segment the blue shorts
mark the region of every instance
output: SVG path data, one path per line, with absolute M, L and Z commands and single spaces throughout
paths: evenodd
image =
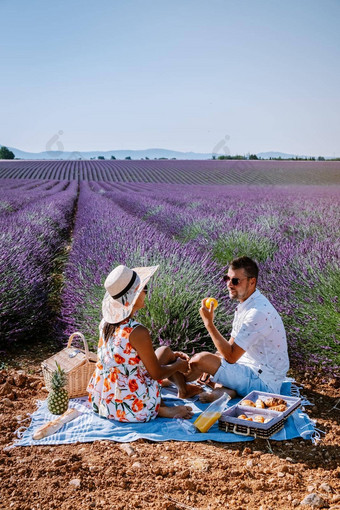
M 245 396 L 252 391 L 273 392 L 258 376 L 250 367 L 239 363 L 230 364 L 224 359 L 222 359 L 221 364 L 219 368 L 213 377 L 211 377 L 211 381 L 222 385 L 225 387 L 235 390 L 239 396 Z

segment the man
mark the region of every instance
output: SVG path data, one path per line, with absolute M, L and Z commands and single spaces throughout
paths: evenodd
M 201 401 L 212 401 L 219 397 L 223 392 L 227 392 L 233 397 L 237 395 L 244 396 L 253 390 L 275 393 L 280 393 L 280 388 L 289 367 L 289 363 L 285 330 L 281 319 L 278 313 L 265 296 L 256 289 L 258 274 L 258 265 L 248 257 L 241 257 L 232 261 L 224 280 L 226 282 L 230 298 L 239 302 L 235 312 L 230 340 L 223 337 L 214 324 L 214 310 L 212 304 L 209 310 L 205 305 L 206 299 L 202 301 L 200 314 L 206 328 L 217 350 L 216 354 L 205 352 L 199 353 L 193 356 L 190 362 L 190 370 L 186 379 L 192 381 L 200 377 L 202 373 L 210 374 L 215 387 L 211 393 L 203 392 L 200 396 Z

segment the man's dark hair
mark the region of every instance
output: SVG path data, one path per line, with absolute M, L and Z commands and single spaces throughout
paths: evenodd
M 248 277 L 255 277 L 257 280 L 258 276 L 259 270 L 257 265 L 255 261 L 254 261 L 250 258 L 246 256 L 243 256 L 233 260 L 230 264 L 230 267 L 234 270 L 240 269 L 244 269 L 245 272 Z

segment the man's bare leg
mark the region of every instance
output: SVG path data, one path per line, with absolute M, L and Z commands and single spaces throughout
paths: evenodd
M 218 354 L 214 354 L 206 352 L 202 352 L 193 356 L 190 361 L 190 371 L 186 375 L 186 379 L 189 381 L 197 380 L 204 373 L 214 376 L 221 364 L 221 356 Z M 225 388 L 219 384 L 215 384 L 215 388 L 210 392 L 202 392 L 199 396 L 200 402 L 211 402 L 219 398 L 224 393 L 228 393 L 233 399 L 237 395 L 236 391 L 229 388 Z

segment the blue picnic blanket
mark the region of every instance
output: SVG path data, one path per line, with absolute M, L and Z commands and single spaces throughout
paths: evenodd
M 65 444 L 80 442 L 92 442 L 98 440 L 107 440 L 119 442 L 131 442 L 141 438 L 153 441 L 165 441 L 169 440 L 182 441 L 192 441 L 196 442 L 210 440 L 226 443 L 253 441 L 253 437 L 238 435 L 220 430 L 216 422 L 207 433 L 198 433 L 192 434 L 181 427 L 181 420 L 162 418 L 158 417 L 148 423 L 123 423 L 100 417 L 94 413 L 90 407 L 86 397 L 70 400 L 70 406 L 79 410 L 82 414 L 64 426 L 53 435 L 37 440 L 32 440 L 33 433 L 38 427 L 56 418 L 47 410 L 47 400 L 38 402 L 38 408 L 31 416 L 31 424 L 27 427 L 20 427 L 17 432 L 18 438 L 12 446 L 50 445 Z M 314 423 L 304 411 L 303 407 L 298 409 L 286 420 L 284 428 L 269 438 L 272 440 L 281 441 L 299 437 L 306 439 L 315 439 L 316 432 Z M 162 397 L 166 405 L 190 405 L 196 415 L 189 421 L 193 422 L 202 411 L 207 408 L 208 404 L 203 404 L 197 399 L 182 400 L 177 398 L 172 388 L 162 388 Z M 290 380 L 282 385 L 281 391 L 282 395 L 292 395 L 297 396 L 297 386 L 292 384 Z M 229 406 L 236 404 L 240 399 L 234 399 L 229 402 Z M 305 406 L 308 401 L 304 401 Z

